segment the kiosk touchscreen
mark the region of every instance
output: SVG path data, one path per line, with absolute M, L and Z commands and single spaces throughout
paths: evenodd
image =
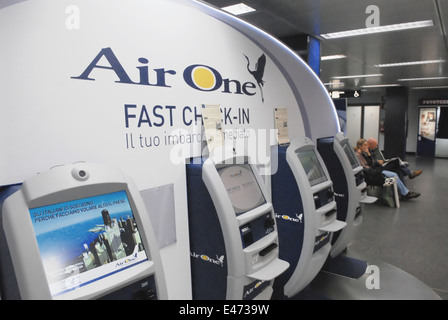
M 292 266 L 288 271 L 281 275 L 275 284 L 275 297 L 280 299 L 284 296 L 291 298 L 301 291 L 311 282 L 321 269 L 329 254 L 331 247 L 331 239 L 334 232 L 339 231 L 346 226 L 345 222 L 338 221 L 336 217 L 336 203 L 334 198 L 333 185 L 324 163 L 311 140 L 305 138 L 301 139 L 294 139 L 289 146 L 278 146 L 278 169 L 272 177 L 272 191 L 273 205 L 275 209 L 279 233 L 280 249 L 280 258 L 289 262 Z
M 234 156 L 231 150 L 229 156 L 215 153 L 206 160 L 195 158 L 187 167 L 187 184 L 189 219 L 193 299 L 226 299 L 237 300 L 270 299 L 274 280 L 289 267 L 288 263 L 278 258 L 278 234 L 273 209 L 262 180 L 255 165 L 245 156 Z
M 76 163 L 78 164 L 56 167 L 47 172 L 38 174 L 25 181 L 20 189 L 5 200 L 2 209 L 4 234 L 6 238 L 21 299 L 166 299 L 167 295 L 163 271 L 157 245 L 146 208 L 135 185 L 118 170 L 99 164 Z
M 361 203 L 372 203 L 378 199 L 367 196 L 367 186 L 363 178 L 362 167 L 359 162 L 350 145 L 349 140 L 343 133 L 338 133 L 335 137 L 325 138 L 318 140 L 317 145 L 318 150 L 322 157 L 333 181 L 337 205 L 337 216 L 339 220 L 347 222 L 347 227 L 340 232 L 336 233 L 332 241 L 333 245 L 330 255 L 334 257 L 338 256 L 349 244 L 352 240 L 357 230 L 362 222 L 362 210 Z

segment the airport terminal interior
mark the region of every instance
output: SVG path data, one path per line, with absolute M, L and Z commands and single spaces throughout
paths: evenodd
M 417 105 L 419 100 L 435 98 L 444 100 L 448 95 L 448 67 L 447 63 L 448 43 L 447 29 L 448 25 L 448 3 L 444 1 L 428 1 L 424 3 L 416 1 L 359 1 L 355 0 L 339 1 L 257 1 L 253 0 L 237 1 L 207 0 L 206 2 L 220 8 L 243 3 L 249 6 L 249 13 L 242 14 L 241 18 L 272 34 L 286 43 L 299 54 L 306 54 L 303 37 L 312 34 L 358 29 L 363 19 L 374 18 L 374 12 L 379 13 L 376 17 L 381 19 L 381 25 L 430 19 L 437 22 L 438 30 L 405 33 L 393 32 L 375 36 L 356 36 L 331 40 L 321 38 L 321 79 L 334 97 L 347 97 L 349 108 L 359 109 L 352 114 L 357 123 L 351 128 L 353 136 L 350 140 L 354 143 L 359 138 L 370 138 L 369 134 L 363 136 L 360 130 L 370 130 L 366 121 L 362 124 L 360 107 L 385 103 L 386 89 L 399 85 L 407 88 L 409 106 Z M 418 199 L 401 203 L 400 208 L 390 208 L 378 203 L 366 205 L 363 214 L 364 220 L 354 241 L 348 248 L 347 254 L 356 257 L 368 257 L 378 261 L 385 261 L 412 274 L 430 286 L 444 299 L 448 299 L 448 254 L 439 254 L 447 244 L 443 237 L 448 227 L 448 219 L 444 212 L 447 202 L 446 197 L 448 154 L 443 152 L 435 157 L 418 156 L 415 133 L 408 132 L 403 154 L 413 167 L 423 170 L 424 174 L 418 178 L 407 181 L 411 189 L 422 194 Z M 416 126 L 410 109 L 403 126 Z M 395 62 L 416 62 L 413 64 L 393 65 L 381 68 L 377 65 Z M 318 286 L 321 280 L 318 276 L 313 285 Z M 358 99 L 352 96 L 360 89 Z M 434 60 L 425 65 L 422 60 Z M 362 77 L 371 73 L 374 77 Z M 384 143 L 383 130 L 381 134 Z
M 448 0 L 142 0 L 85 2 L 74 0 L 7 0 L 0 3 L 0 41 L 6 48 L 0 52 L 0 146 L 4 151 L 0 160 L 0 300 L 233 300 L 291 301 L 302 300 L 448 300 L 448 194 Z M 182 315 L 203 312 L 193 306 L 172 311 Z M 250 314 L 263 313 L 252 308 Z
M 372 204 L 366 207 L 363 214 L 364 220 L 360 230 L 355 239 L 348 248 L 347 255 L 363 259 L 367 257 L 372 263 L 379 262 L 386 262 L 413 275 L 429 286 L 444 300 L 448 300 L 447 277 L 445 270 L 448 263 L 446 255 L 439 255 L 440 251 L 446 244 L 443 239 L 448 222 L 448 218 L 444 212 L 447 202 L 445 189 L 447 185 L 447 171 L 448 159 L 429 159 L 425 157 L 416 157 L 412 155 L 408 155 L 407 159 L 413 167 L 423 170 L 424 174 L 414 180 L 410 180 L 408 184 L 410 188 L 422 193 L 421 197 L 413 201 L 402 202 L 400 208 L 393 208 L 387 207 L 382 204 Z M 320 285 L 318 277 L 314 285 Z M 346 293 L 346 297 L 350 298 L 350 293 Z M 411 292 L 416 288 L 410 287 Z M 327 275 L 323 273 L 323 278 Z

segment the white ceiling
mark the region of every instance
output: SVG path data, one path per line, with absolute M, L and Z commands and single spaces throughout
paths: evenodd
M 448 0 L 208 0 L 203 2 L 219 8 L 242 2 L 258 10 L 238 17 L 279 38 L 308 34 L 321 40 L 321 55 L 346 54 L 346 59 L 321 61 L 321 80 L 325 83 L 335 82 L 333 77 L 370 74 L 384 74 L 380 77 L 347 79 L 338 80 L 344 84 L 338 89 L 359 90 L 363 85 L 396 84 L 407 87 L 448 86 Z M 379 8 L 380 26 L 416 21 L 433 20 L 435 26 L 418 29 L 352 37 L 339 39 L 325 40 L 320 35 L 326 33 L 366 28 L 366 21 L 373 16 L 370 11 L 366 13 L 366 8 L 373 4 Z M 384 68 L 374 67 L 378 64 L 432 60 L 444 59 L 445 63 Z M 437 80 L 399 81 L 397 79 L 422 78 L 426 77 L 447 77 L 447 79 Z M 327 89 L 333 89 L 328 84 Z

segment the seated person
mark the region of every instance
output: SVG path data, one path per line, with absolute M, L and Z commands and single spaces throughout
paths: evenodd
M 381 152 L 378 148 L 378 141 L 372 137 L 367 140 L 368 147 L 373 157 L 379 164 L 383 165 L 384 169 L 395 172 L 399 175 L 400 179 L 402 179 L 407 176 L 411 179 L 413 179 L 418 176 L 422 174 L 422 170 L 412 171 L 408 168 L 408 163 L 404 162 L 399 158 L 395 158 L 386 160 Z
M 397 182 L 397 187 L 400 194 L 402 200 L 407 200 L 419 197 L 420 194 L 408 190 L 402 181 L 396 173 L 391 171 L 386 170 L 375 160 L 370 152 L 366 139 L 360 139 L 357 143 L 355 150 L 357 154 L 361 164 L 366 172 L 366 181 L 369 185 L 368 176 L 373 177 L 376 175 L 383 175 L 389 178 L 395 178 Z

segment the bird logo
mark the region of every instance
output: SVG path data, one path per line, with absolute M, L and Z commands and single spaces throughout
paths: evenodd
M 263 88 L 265 82 L 263 79 L 265 70 L 266 62 L 266 58 L 265 54 L 262 54 L 255 65 L 255 69 L 253 70 L 250 69 L 250 60 L 244 53 L 244 55 L 247 60 L 247 69 L 250 74 L 254 77 L 260 89 L 262 98 L 262 102 L 264 103 L 264 99 Z

